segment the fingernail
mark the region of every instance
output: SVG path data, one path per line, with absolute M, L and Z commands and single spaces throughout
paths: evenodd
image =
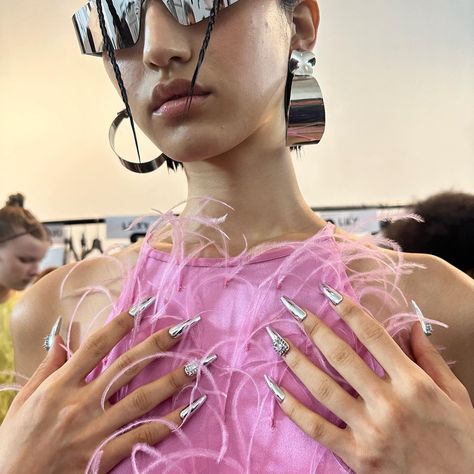
M 187 376 L 192 377 L 196 376 L 198 372 L 200 367 L 204 366 L 205 367 L 213 363 L 218 357 L 215 353 L 202 359 L 194 360 L 188 363 L 184 367 L 184 371 Z
M 55 337 L 59 334 L 61 328 L 62 322 L 62 317 L 59 317 L 56 321 L 52 328 L 50 332 L 47 336 L 45 336 L 43 344 L 44 349 L 48 352 L 52 347 L 53 346 Z
M 201 321 L 201 316 L 197 316 L 195 317 L 187 320 L 169 329 L 169 333 L 172 338 L 177 338 L 181 336 L 200 321 Z
M 289 345 L 285 339 L 270 326 L 267 326 L 266 329 L 269 335 L 272 340 L 272 344 L 275 351 L 282 357 L 283 357 L 288 353 L 289 349 Z
M 142 313 L 154 303 L 156 299 L 155 297 L 149 297 L 144 300 L 136 305 L 132 306 L 128 312 L 129 315 L 134 318 Z
M 433 332 L 433 328 L 431 324 L 427 321 L 426 320 L 421 310 L 417 304 L 414 300 L 411 300 L 412 306 L 416 315 L 418 318 L 422 327 L 423 333 L 427 336 L 431 336 Z
M 283 304 L 288 310 L 295 318 L 298 322 L 302 322 L 306 319 L 307 315 L 307 313 L 300 307 L 290 299 L 286 296 L 282 296 L 280 299 Z
M 282 390 L 276 383 L 273 379 L 265 374 L 264 377 L 267 384 L 271 391 L 278 401 L 279 403 L 283 402 L 285 398 L 285 394 Z
M 344 299 L 342 295 L 338 292 L 329 286 L 325 284 L 321 284 L 320 287 L 321 291 L 331 302 L 334 306 L 336 306 L 340 304 L 343 300 Z
M 207 399 L 207 395 L 204 395 L 198 399 L 194 401 L 182 410 L 179 415 L 182 420 L 186 420 L 191 416 L 197 411 L 200 409 Z

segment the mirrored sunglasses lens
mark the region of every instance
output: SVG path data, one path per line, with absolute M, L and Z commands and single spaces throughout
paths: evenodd
M 213 0 L 162 0 L 166 7 L 177 21 L 182 25 L 186 26 L 193 25 L 209 18 L 214 2 Z M 219 11 L 237 2 L 239 0 L 220 0 L 219 5 Z
M 143 2 L 140 0 L 101 0 L 105 23 L 108 34 L 114 49 L 122 49 L 132 47 L 138 40 L 140 32 L 141 6 Z M 91 1 L 79 10 L 73 17 L 73 21 L 76 31 L 82 52 L 86 54 L 99 55 L 103 52 L 103 41 L 97 9 L 97 5 L 95 1 Z

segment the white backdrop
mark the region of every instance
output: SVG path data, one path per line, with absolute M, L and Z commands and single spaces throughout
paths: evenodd
M 449 188 L 474 192 L 474 90 L 474 2 L 470 0 L 320 0 L 322 19 L 317 48 L 319 80 L 326 99 L 328 122 L 327 132 L 321 145 L 307 148 L 296 164 L 300 183 L 308 203 L 313 206 L 335 206 L 369 204 L 399 204 Z M 70 16 L 82 3 L 76 0 L 0 0 L 0 201 L 10 192 L 23 191 L 27 196 L 27 202 L 39 217 L 45 220 L 122 214 L 140 214 L 152 207 L 166 209 L 185 197 L 185 179 L 182 173 L 170 174 L 164 169 L 147 176 L 134 175 L 121 168 L 107 145 L 108 125 L 121 107 L 121 102 L 107 79 L 100 60 L 79 55 Z M 154 151 L 145 148 L 150 157 Z

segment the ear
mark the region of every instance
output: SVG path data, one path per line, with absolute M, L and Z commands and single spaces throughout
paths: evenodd
M 292 36 L 291 45 L 292 49 L 303 51 L 313 50 L 316 42 L 320 18 L 319 8 L 316 0 L 301 0 L 295 8 L 293 13 Z

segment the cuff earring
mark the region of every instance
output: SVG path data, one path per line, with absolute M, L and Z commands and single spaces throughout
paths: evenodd
M 324 102 L 321 90 L 317 81 L 313 76 L 316 63 L 316 56 L 310 51 L 301 51 L 293 50 L 289 59 L 289 71 L 287 89 L 287 145 L 293 147 L 319 143 L 324 133 L 326 119 Z

